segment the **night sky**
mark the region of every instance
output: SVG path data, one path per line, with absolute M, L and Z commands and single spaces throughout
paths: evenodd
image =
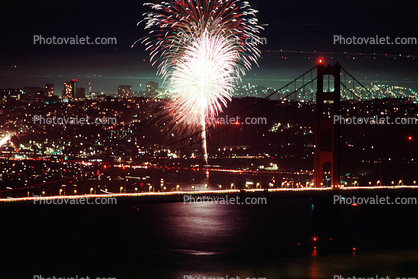
M 142 14 L 150 9 L 143 6 L 144 1 L 82 1 L 2 1 L 0 8 L 2 41 L 0 47 L 0 88 L 32 86 L 43 87 L 46 82 L 55 83 L 55 94 L 60 95 L 64 82 L 74 77 L 79 80 L 78 86 L 86 86 L 91 81 L 93 91 L 114 94 L 119 84 L 131 84 L 134 90 L 144 90 L 144 84 L 150 80 L 160 81 L 141 44 L 131 47 L 136 40 L 146 35 L 143 25 L 137 26 Z M 292 79 L 313 66 L 319 57 L 324 57 L 327 63 L 333 64 L 337 61 L 362 81 L 392 81 L 418 90 L 418 58 L 412 58 L 418 54 L 416 45 L 403 46 L 361 45 L 333 45 L 333 35 L 341 35 L 345 37 L 362 36 L 418 37 L 416 13 L 418 9 L 418 1 L 283 1 L 249 0 L 250 4 L 259 11 L 258 17 L 260 24 L 268 24 L 260 36 L 267 38 L 267 44 L 259 48 L 264 52 L 259 67 L 255 66 L 247 75 L 244 81 L 266 86 L 277 86 L 277 80 Z M 117 37 L 118 45 L 84 45 L 76 46 L 54 45 L 33 45 L 33 35 L 64 37 L 86 36 L 95 37 Z

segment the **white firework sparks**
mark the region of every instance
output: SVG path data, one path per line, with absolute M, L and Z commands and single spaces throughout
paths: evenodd
M 168 112 L 170 116 L 169 123 L 179 129 L 200 130 L 205 159 L 207 164 L 206 131 L 206 120 L 214 118 L 231 99 L 231 94 L 234 86 L 251 66 L 260 56 L 260 52 L 257 47 L 260 41 L 258 34 L 262 27 L 258 25 L 258 21 L 255 15 L 257 11 L 251 8 L 248 2 L 239 0 L 172 0 L 159 4 L 147 3 L 154 11 L 145 14 L 146 29 L 150 29 L 150 35 L 142 40 L 146 47 L 151 53 L 151 61 L 158 62 L 158 73 L 169 83 L 169 87 L 173 89 L 169 94 Z

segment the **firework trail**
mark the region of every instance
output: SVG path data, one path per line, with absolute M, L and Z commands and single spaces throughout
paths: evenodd
M 7 141 L 11 139 L 11 135 L 9 134 L 7 134 L 4 138 L 0 139 L 0 146 L 5 145 L 3 144 L 7 143 Z
M 160 4 L 146 3 L 154 11 L 144 14 L 145 29 L 149 31 L 149 35 L 141 40 L 149 52 L 153 63 L 158 65 L 158 72 L 168 84 L 170 91 L 168 95 L 169 101 L 165 109 L 170 118 L 167 126 L 171 126 L 178 130 L 200 130 L 205 159 L 207 164 L 206 131 L 206 124 L 208 119 L 213 119 L 231 99 L 231 95 L 234 86 L 251 66 L 260 56 L 260 52 L 257 47 L 260 41 L 258 34 L 262 28 L 255 16 L 257 11 L 251 8 L 248 2 L 237 0 L 174 0 L 169 2 L 161 2 Z

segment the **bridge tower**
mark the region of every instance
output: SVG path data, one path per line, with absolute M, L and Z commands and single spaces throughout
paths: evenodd
M 340 129 L 339 124 L 334 124 L 334 115 L 340 114 L 340 78 L 341 68 L 338 63 L 332 67 L 331 65 L 325 66 L 321 64 L 317 66 L 317 89 L 316 112 L 315 160 L 314 167 L 314 184 L 316 188 L 323 187 L 330 187 L 334 188 L 339 187 L 340 183 L 339 171 L 340 139 Z

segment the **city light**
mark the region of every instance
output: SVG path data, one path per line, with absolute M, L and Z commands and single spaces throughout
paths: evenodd
M 379 3 L 361 1 L 315 1 L 183 0 L 152 0 L 148 1 L 76 1 L 53 4 L 49 1 L 10 1 L 2 9 L 3 36 L 0 87 L 0 206 L 2 221 L 1 278 L 107 278 L 183 278 L 271 279 L 276 278 L 393 278 L 413 275 L 417 270 L 418 249 L 416 213 L 418 202 L 418 106 L 416 14 L 418 1 L 383 1 Z M 81 37 L 95 43 L 82 45 Z M 120 44 L 98 44 L 112 41 Z

